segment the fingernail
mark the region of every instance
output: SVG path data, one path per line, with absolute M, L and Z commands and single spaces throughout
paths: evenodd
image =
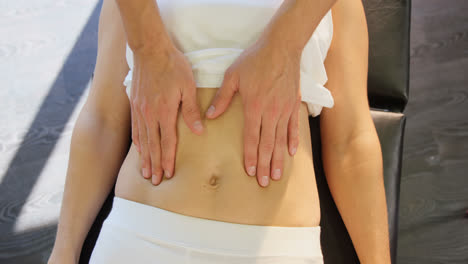
M 256 167 L 254 166 L 250 166 L 248 169 L 248 173 L 250 176 L 254 176 L 256 171 Z
M 155 186 L 157 183 L 157 179 L 156 175 L 153 174 L 152 177 L 152 182 Z
M 269 177 L 267 176 L 262 176 L 260 180 L 260 184 L 265 187 L 267 186 L 269 181 Z
M 196 130 L 200 132 L 203 130 L 203 127 L 200 121 L 195 121 L 194 124 L 195 131 Z
M 212 104 L 208 109 L 206 113 L 207 116 L 212 116 L 213 112 L 214 114 L 215 108 Z
M 295 154 L 297 150 L 296 146 L 295 148 L 294 146 L 291 150 L 292 155 L 296 155 Z
M 273 179 L 278 180 L 280 179 L 281 173 L 280 169 L 275 169 L 273 174 L 272 177 Z
M 149 178 L 147 174 L 147 169 L 146 168 L 142 168 L 142 174 L 144 178 Z
M 170 171 L 164 170 L 165 176 L 167 178 L 171 178 L 171 176 L 169 172 Z

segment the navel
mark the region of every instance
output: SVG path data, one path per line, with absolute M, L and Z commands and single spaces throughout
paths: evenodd
M 218 185 L 218 176 L 215 175 L 211 176 L 211 177 L 209 181 L 209 183 L 211 186 L 215 186 Z
M 209 178 L 208 183 L 209 183 L 209 187 L 213 188 L 217 188 L 219 185 L 219 177 L 217 175 L 213 175 Z

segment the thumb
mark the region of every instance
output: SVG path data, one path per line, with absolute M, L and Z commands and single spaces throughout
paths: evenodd
M 201 122 L 201 118 L 200 109 L 196 100 L 196 94 L 197 93 L 193 92 L 192 93 L 188 93 L 183 95 L 182 100 L 182 114 L 185 121 L 189 128 L 196 134 L 200 135 L 203 131 L 203 127 Z M 196 88 L 192 90 L 195 91 Z
M 226 110 L 229 105 L 236 90 L 236 83 L 233 74 L 226 72 L 222 85 L 218 90 L 206 114 L 207 118 L 214 119 L 220 115 Z

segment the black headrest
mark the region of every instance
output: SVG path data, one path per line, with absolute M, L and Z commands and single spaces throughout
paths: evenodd
M 410 16 L 411 0 L 362 0 L 364 7 L 368 26 L 369 38 L 369 58 L 368 81 L 368 95 L 370 107 L 389 110 L 395 112 L 403 112 L 408 100 L 409 68 L 409 50 Z

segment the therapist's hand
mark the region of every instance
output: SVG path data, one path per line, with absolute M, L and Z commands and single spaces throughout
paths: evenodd
M 132 139 L 138 150 L 142 159 L 142 173 L 145 178 L 151 178 L 153 184 L 158 186 L 162 179 L 163 171 L 167 179 L 173 176 L 175 165 L 175 154 L 177 141 L 176 128 L 179 106 L 182 102 L 182 115 L 189 128 L 196 134 L 200 135 L 203 130 L 200 115 L 200 110 L 196 100 L 196 83 L 193 76 L 191 65 L 182 52 L 173 46 L 165 48 L 157 47 L 147 49 L 143 51 L 134 51 L 134 66 L 132 79 L 131 100 Z
M 217 117 L 223 113 L 229 105 L 235 92 L 239 92 L 244 106 L 244 164 L 247 174 L 252 176 L 257 175 L 257 179 L 260 185 L 265 187 L 269 184 L 270 174 L 272 179 L 279 180 L 283 171 L 284 155 L 288 144 L 290 156 L 294 155 L 299 143 L 299 126 L 298 122 L 301 99 L 300 90 L 300 53 L 286 48 L 276 43 L 260 38 L 257 42 L 244 51 L 225 72 L 223 82 L 212 102 L 215 111 L 210 115 L 208 110 L 206 114 L 208 118 L 212 119 Z

